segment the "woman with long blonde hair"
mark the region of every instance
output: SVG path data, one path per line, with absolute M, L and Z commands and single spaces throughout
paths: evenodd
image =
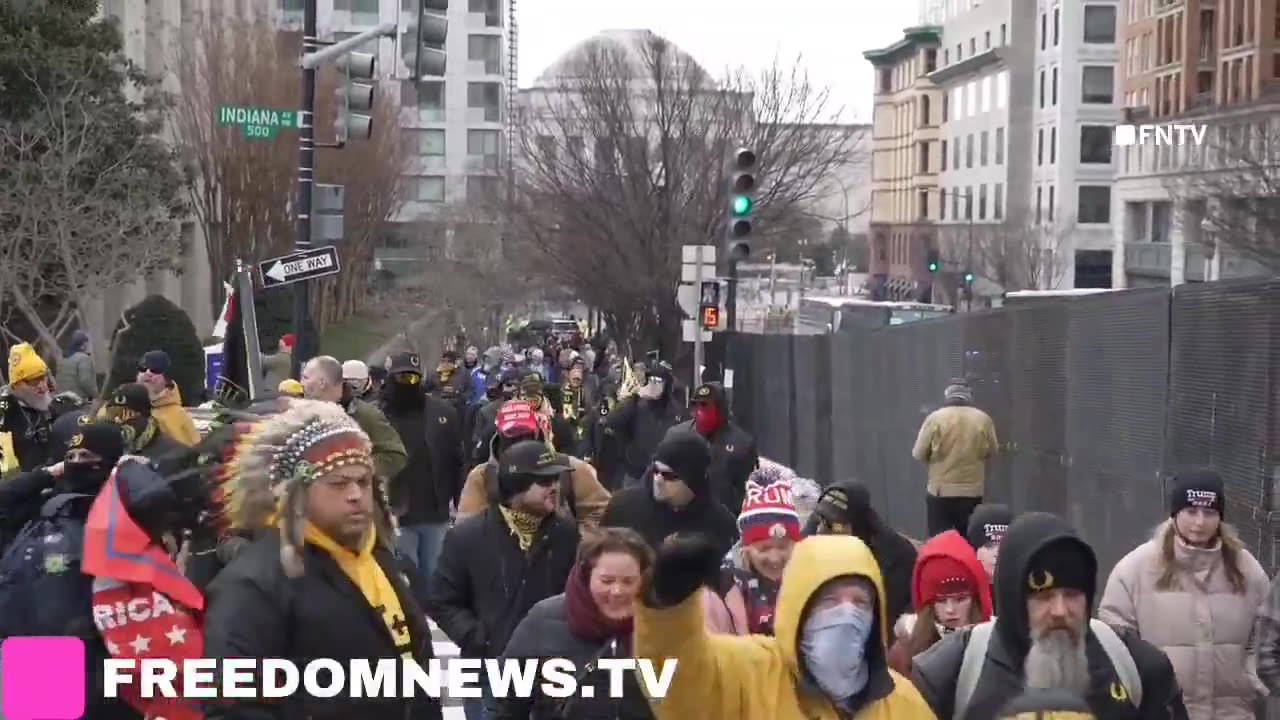
M 1122 632 L 1132 632 L 1164 651 L 1174 667 L 1190 720 L 1251 720 L 1254 716 L 1253 705 L 1261 686 L 1249 661 L 1249 644 L 1254 617 L 1268 590 L 1269 582 L 1264 569 L 1243 545 L 1233 527 L 1225 523 L 1224 481 L 1214 470 L 1197 468 L 1180 472 L 1173 480 L 1168 499 L 1170 517 L 1157 528 L 1152 539 L 1130 552 L 1113 568 L 1098 610 L 1099 618 Z

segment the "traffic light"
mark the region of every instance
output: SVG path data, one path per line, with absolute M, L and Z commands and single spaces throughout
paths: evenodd
M 941 271 L 941 265 L 940 252 L 935 249 L 928 249 L 926 256 L 926 264 L 928 273 L 935 274 Z
M 402 58 L 409 70 L 411 79 L 416 83 L 425 77 L 441 77 L 445 74 L 447 63 L 446 43 L 447 37 L 449 0 L 418 0 L 417 18 L 410 23 L 402 39 Z
M 963 279 L 966 285 L 971 285 L 975 281 L 976 277 L 974 273 L 970 270 L 965 270 L 963 274 Z
M 376 58 L 373 54 L 352 52 L 340 57 L 336 63 L 340 78 L 335 90 L 335 112 L 334 125 L 337 141 L 342 144 L 349 139 L 366 140 L 372 136 L 373 120 L 372 116 L 375 97 L 374 77 L 376 69 Z
M 739 148 L 734 152 L 729 182 L 728 195 L 729 201 L 727 227 L 727 256 L 730 262 L 742 261 L 750 257 L 750 244 L 749 237 L 753 229 L 754 191 L 756 187 L 755 168 L 757 159 L 754 151 L 747 148 Z

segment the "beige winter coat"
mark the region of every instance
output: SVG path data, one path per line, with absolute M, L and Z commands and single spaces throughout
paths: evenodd
M 1176 589 L 1159 590 L 1155 587 L 1163 567 L 1161 556 L 1166 534 L 1173 533 L 1171 519 L 1157 528 L 1154 538 L 1128 553 L 1112 570 L 1098 610 L 1099 619 L 1118 629 L 1133 630 L 1166 653 L 1174 667 L 1190 720 L 1254 720 L 1253 704 L 1260 688 L 1253 670 L 1248 647 L 1254 618 L 1269 589 L 1269 579 L 1257 560 L 1243 547 L 1237 552 L 1246 587 L 1243 594 L 1234 594 L 1223 566 L 1221 543 L 1214 549 L 1189 547 L 1174 535 Z

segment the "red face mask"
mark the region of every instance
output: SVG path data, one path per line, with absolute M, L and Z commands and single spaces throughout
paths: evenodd
M 702 434 L 707 435 L 712 433 L 719 429 L 723 423 L 723 417 L 718 407 L 712 404 L 704 403 L 695 405 L 693 409 L 694 425 L 695 429 Z

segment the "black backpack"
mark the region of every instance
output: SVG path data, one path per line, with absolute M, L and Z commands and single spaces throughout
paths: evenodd
M 16 636 L 53 636 L 75 634 L 72 630 L 92 617 L 92 577 L 81 573 L 86 515 L 94 495 L 67 493 L 54 496 L 45 502 L 38 517 L 27 523 L 0 557 L 0 640 Z

